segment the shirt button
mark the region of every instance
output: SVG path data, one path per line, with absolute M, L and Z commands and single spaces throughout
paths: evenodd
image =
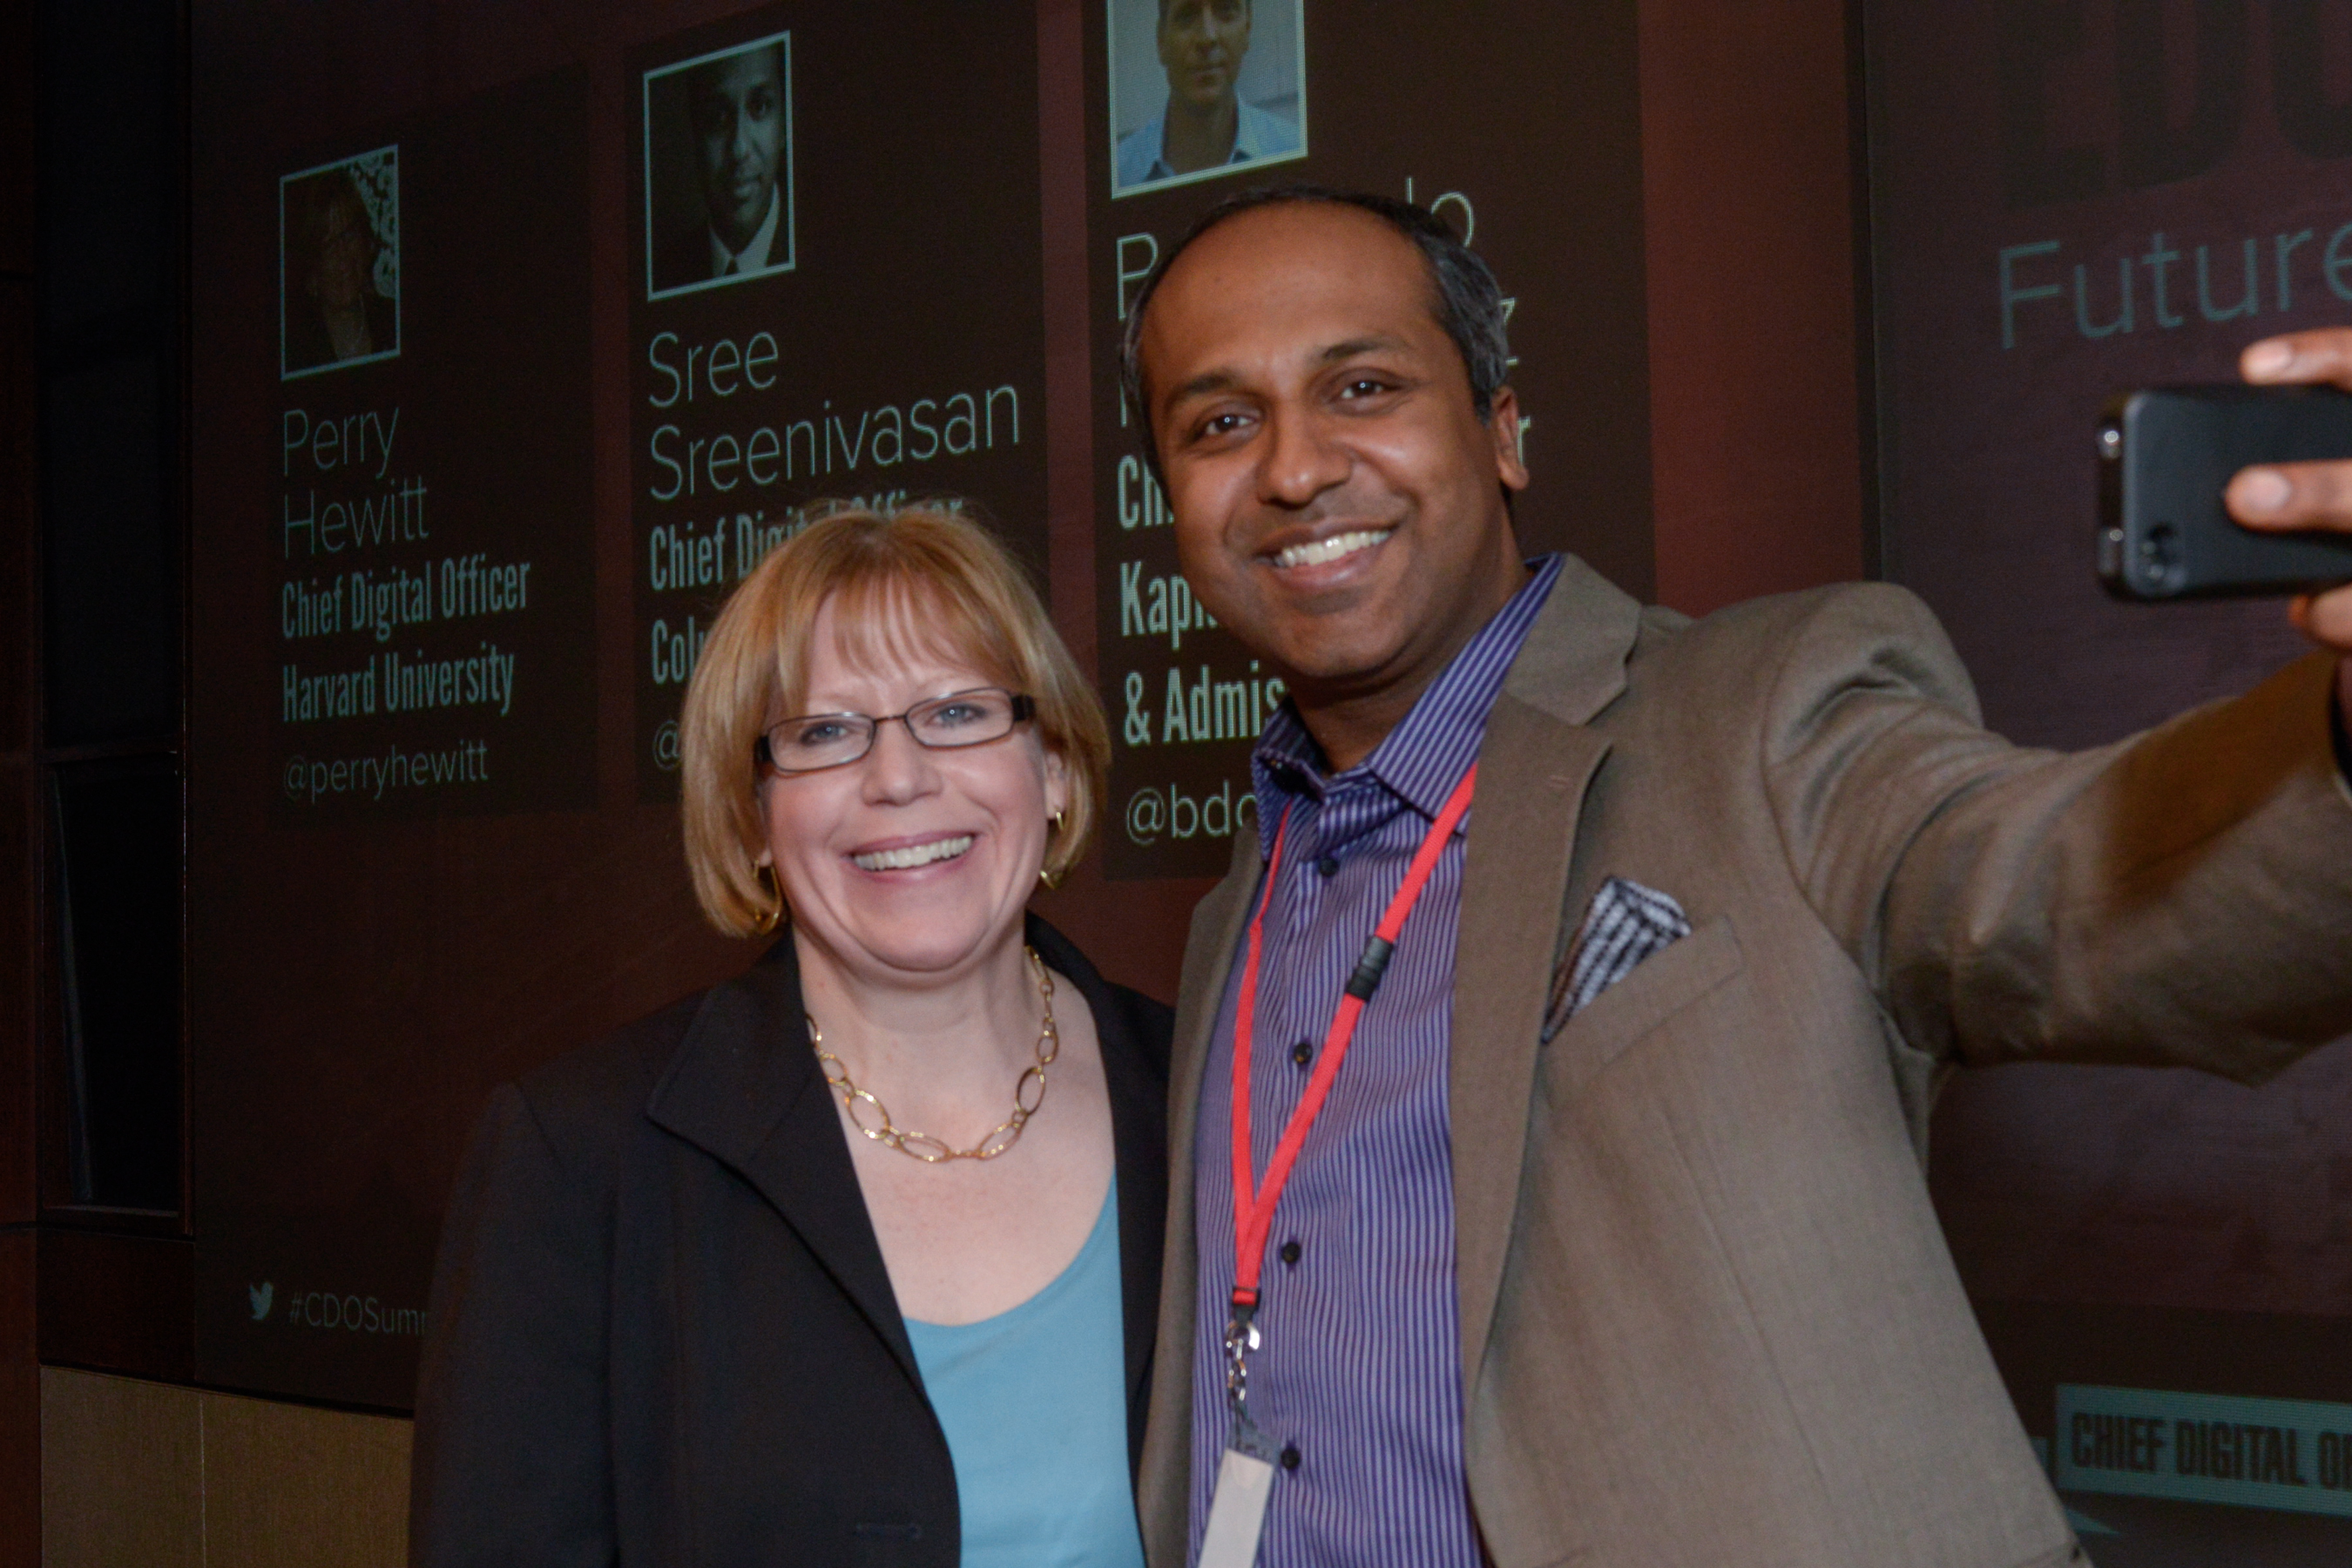
M 1298 1241 L 1293 1239 L 1286 1242 L 1279 1250 L 1279 1257 L 1286 1265 L 1296 1267 L 1302 1254 L 1302 1249 Z
M 1291 1058 L 1295 1064 L 1301 1068 L 1307 1067 L 1312 1060 L 1314 1050 L 1312 1043 L 1306 1040 L 1300 1040 L 1295 1044 L 1290 1052 Z
M 1286 1446 L 1279 1456 L 1279 1461 L 1283 1468 L 1287 1471 L 1296 1471 L 1301 1461 L 1301 1455 L 1297 1447 L 1294 1444 Z
M 1326 856 L 1317 860 L 1316 868 L 1319 875 L 1328 879 L 1335 876 L 1339 868 L 1339 861 L 1336 857 Z

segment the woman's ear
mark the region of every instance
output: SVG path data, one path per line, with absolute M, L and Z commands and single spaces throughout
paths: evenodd
M 1045 753 L 1046 805 L 1049 819 L 1064 816 L 1069 809 L 1071 790 L 1068 769 L 1061 754 L 1048 749 Z

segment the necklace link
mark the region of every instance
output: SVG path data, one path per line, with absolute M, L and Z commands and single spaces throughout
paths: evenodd
M 1017 1143 L 1028 1121 L 1042 1109 L 1046 1090 L 1047 1070 L 1057 1058 L 1060 1042 L 1053 1010 L 1053 979 L 1033 946 L 1024 950 L 1040 995 L 1044 1016 L 1033 1063 L 1024 1068 L 1016 1082 L 1012 1113 L 969 1149 L 958 1150 L 939 1137 L 897 1127 L 884 1103 L 870 1091 L 855 1084 L 839 1058 L 824 1048 L 822 1032 L 813 1016 L 806 1019 L 811 1043 L 826 1083 L 839 1093 L 847 1120 L 861 1135 L 929 1164 L 963 1159 L 984 1161 L 1001 1156 Z

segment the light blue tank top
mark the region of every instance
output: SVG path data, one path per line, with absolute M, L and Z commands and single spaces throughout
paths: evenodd
M 962 1568 L 1144 1568 L 1129 1468 L 1121 1283 L 1115 1178 L 1088 1237 L 1072 1264 L 1034 1296 L 1002 1314 L 966 1326 L 906 1322 L 928 1397 L 945 1432 L 958 1481 Z

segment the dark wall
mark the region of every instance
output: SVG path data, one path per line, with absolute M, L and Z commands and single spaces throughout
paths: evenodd
M 33 1224 L 37 1208 L 35 1124 L 35 996 L 40 973 L 35 933 L 37 921 L 32 689 L 36 558 L 33 549 L 34 253 L 34 30 L 31 6 L 0 9 L 0 1555 L 28 1562 L 37 1553 L 40 1486 Z

